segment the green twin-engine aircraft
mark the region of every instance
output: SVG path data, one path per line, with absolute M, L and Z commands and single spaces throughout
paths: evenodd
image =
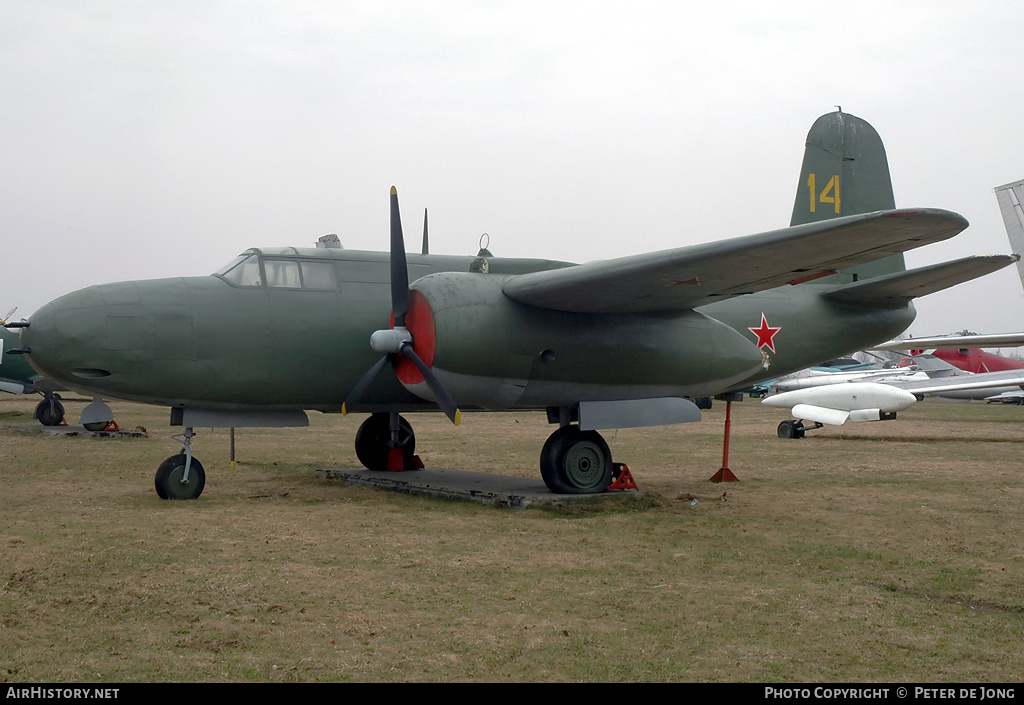
M 157 493 L 166 498 L 198 498 L 206 481 L 202 467 L 191 455 L 192 427 L 305 425 L 305 410 L 371 413 L 356 435 L 357 456 L 370 470 L 407 469 L 413 462 L 413 430 L 399 412 L 441 409 L 457 424 L 461 409 L 543 409 L 558 427 L 543 446 L 540 471 L 548 487 L 556 493 L 601 493 L 610 483 L 613 459 L 599 429 L 660 425 L 701 419 L 693 398 L 733 393 L 759 382 L 895 338 L 916 316 L 910 299 L 992 272 L 1016 260 L 1013 256 L 972 257 L 907 272 L 903 252 L 952 237 L 968 226 L 961 215 L 937 209 L 895 210 L 884 147 L 870 124 L 840 111 L 819 118 L 809 131 L 791 227 L 746 237 L 580 265 L 546 260 L 447 256 L 405 254 L 396 191 L 391 189 L 391 253 L 325 249 L 250 249 L 212 276 L 127 282 L 90 287 L 56 299 L 36 312 L 22 331 L 22 349 L 36 369 L 49 378 L 91 394 L 170 406 L 172 424 L 185 426 L 184 451 L 163 462 L 156 476 Z

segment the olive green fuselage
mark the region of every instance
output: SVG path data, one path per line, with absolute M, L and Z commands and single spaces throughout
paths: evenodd
M 241 285 L 222 275 L 116 283 L 90 287 L 59 298 L 35 312 L 21 339 L 33 366 L 44 375 L 91 394 L 194 409 L 294 409 L 339 411 L 356 382 L 381 356 L 369 348 L 370 334 L 389 325 L 390 300 L 388 252 L 292 250 L 248 252 L 260 262 L 258 282 Z M 501 280 L 511 275 L 571 265 L 541 260 L 490 258 L 489 273 L 469 272 L 475 258 L 409 254 L 410 280 L 430 301 L 438 336 L 433 366 L 459 404 L 467 408 L 539 408 L 571 405 L 580 401 L 675 396 L 705 396 L 738 389 L 887 340 L 906 329 L 915 316 L 912 306 L 887 309 L 841 307 L 818 295 L 829 286 L 812 282 L 738 297 L 692 311 L 610 315 L 558 312 L 515 303 L 500 293 Z M 405 387 L 393 374 L 380 375 L 365 397 L 366 410 L 414 410 L 437 408 Z M 334 282 L 304 274 L 302 282 L 277 287 L 266 262 L 330 262 Z M 777 332 L 772 338 L 773 352 L 749 329 L 761 326 L 762 316 Z

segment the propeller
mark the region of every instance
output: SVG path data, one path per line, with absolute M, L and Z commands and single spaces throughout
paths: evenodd
M 426 364 L 416 350 L 412 333 L 406 328 L 406 318 L 410 309 L 410 295 L 405 247 L 396 187 L 392 186 L 390 198 L 391 234 L 390 249 L 390 269 L 392 310 L 394 317 L 393 328 L 378 330 L 371 335 L 370 344 L 374 352 L 385 353 L 383 357 L 366 372 L 353 388 L 341 411 L 347 414 L 347 407 L 357 405 L 373 382 L 388 364 L 396 364 L 399 355 L 406 358 L 416 366 L 439 406 L 456 426 L 460 424 L 461 413 L 451 396 L 437 378 L 430 366 Z
M 425 255 L 429 254 L 428 231 L 428 213 L 426 207 L 424 210 L 424 215 L 423 232 L 421 253 Z

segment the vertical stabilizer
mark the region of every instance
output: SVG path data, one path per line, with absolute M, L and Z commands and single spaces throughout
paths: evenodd
M 995 189 L 995 193 L 1012 251 L 1018 254 L 1024 254 L 1024 209 L 1021 204 L 1024 200 L 1024 180 L 1000 186 Z M 1024 261 L 1018 261 L 1016 266 L 1023 285 L 1024 285 Z
M 807 136 L 805 152 L 790 225 L 797 225 L 839 217 L 896 208 L 885 150 L 881 139 L 873 127 L 864 120 L 840 110 L 822 116 L 815 121 Z M 855 281 L 905 270 L 904 255 L 900 254 L 842 271 Z

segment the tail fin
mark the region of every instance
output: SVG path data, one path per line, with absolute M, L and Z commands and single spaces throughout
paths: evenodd
M 995 188 L 995 193 L 1012 251 L 1019 254 L 1024 253 L 1024 207 L 1024 180 L 1000 186 Z M 1018 273 L 1024 285 L 1024 263 L 1017 261 Z
M 807 136 L 805 153 L 791 221 L 791 225 L 799 225 L 842 216 L 894 209 L 895 203 L 885 150 L 880 137 L 873 127 L 861 118 L 839 111 L 821 116 L 814 122 Z M 906 270 L 903 255 L 899 254 L 842 271 L 842 282 L 856 281 Z

